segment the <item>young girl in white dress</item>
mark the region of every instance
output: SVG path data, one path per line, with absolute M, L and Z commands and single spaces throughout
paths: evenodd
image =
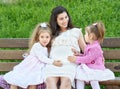
M 10 89 L 18 89 L 18 87 L 24 88 L 28 88 L 29 85 L 29 89 L 36 89 L 36 85 L 43 83 L 44 79 L 43 80 L 44 76 L 43 76 L 44 71 L 43 71 L 46 63 L 47 64 L 52 64 L 56 66 L 61 66 L 61 65 L 60 61 L 54 61 L 48 58 L 48 54 L 47 45 L 49 44 L 51 37 L 51 31 L 50 26 L 46 23 L 41 23 L 37 25 L 32 34 L 29 45 L 29 55 L 19 64 L 14 67 L 12 71 L 9 72 L 4 75 L 4 79 L 11 85 Z
M 92 89 L 100 89 L 99 82 L 99 81 L 103 81 L 111 79 L 114 79 L 115 77 L 112 71 L 106 68 L 105 69 L 104 60 L 103 52 L 100 45 L 100 43 L 103 41 L 105 30 L 103 23 L 99 22 L 97 23 L 96 23 L 86 27 L 85 32 L 85 41 L 88 43 L 85 48 L 84 53 L 85 54 L 81 54 L 78 56 L 70 56 L 69 55 L 68 60 L 73 63 L 80 64 L 77 68 L 76 78 L 77 80 L 77 89 L 84 89 L 85 82 L 90 82 L 90 83 L 92 87 Z

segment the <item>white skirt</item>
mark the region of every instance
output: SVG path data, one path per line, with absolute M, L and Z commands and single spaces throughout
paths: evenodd
M 29 55 L 29 56 L 25 58 L 22 62 L 14 67 L 12 71 L 9 72 L 4 75 L 4 79 L 10 84 L 18 86 L 24 88 L 26 88 L 30 85 L 37 85 L 43 83 L 44 79 L 43 81 L 44 76 L 43 76 L 44 74 L 43 69 L 45 66 L 45 64 L 40 62 L 37 58 Z
M 66 64 L 61 67 L 57 67 L 57 66 L 47 64 L 45 68 L 45 78 L 44 78 L 46 82 L 46 78 L 51 77 L 68 77 L 71 81 L 72 86 L 74 87 L 74 82 L 76 71 L 77 65 L 72 63 L 70 64 Z
M 88 65 L 82 64 L 78 66 L 77 69 L 76 77 L 75 78 L 82 81 L 90 81 L 94 80 L 99 81 L 103 81 L 108 80 L 115 79 L 114 73 L 110 70 L 108 69 L 100 70 L 96 69 L 92 69 L 87 66 Z

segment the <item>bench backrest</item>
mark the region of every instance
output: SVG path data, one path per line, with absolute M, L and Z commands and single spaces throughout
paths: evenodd
M 30 39 L 26 38 L 0 38 L 0 72 L 3 71 L 10 71 L 13 67 L 14 66 L 20 62 L 23 58 L 22 55 L 26 50 L 28 47 L 28 40 Z M 105 61 L 106 61 L 105 63 L 106 67 L 110 69 L 115 72 L 120 72 L 120 38 L 105 38 L 103 42 L 102 47 L 104 51 Z
M 29 39 L 27 38 L 0 38 L 0 72 L 3 71 L 10 71 L 13 67 L 14 66 L 17 64 L 23 59 L 22 54 L 26 52 L 26 50 L 28 47 L 28 43 Z

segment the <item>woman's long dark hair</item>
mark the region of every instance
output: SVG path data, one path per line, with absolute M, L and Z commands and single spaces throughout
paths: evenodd
M 69 18 L 68 25 L 67 29 L 68 28 L 73 28 L 73 24 L 72 23 L 71 18 L 67 10 L 65 10 L 67 9 L 61 6 L 58 6 L 54 8 L 53 9 L 51 13 L 50 21 L 50 25 L 52 30 L 52 34 L 54 37 L 59 35 L 60 29 L 60 28 L 57 23 L 57 16 L 62 13 L 65 12 L 66 12 Z

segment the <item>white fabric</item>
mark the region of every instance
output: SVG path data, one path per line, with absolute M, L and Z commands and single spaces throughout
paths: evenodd
M 72 57 L 73 53 L 71 49 L 73 48 L 79 51 L 80 51 L 78 43 L 78 40 L 82 33 L 81 34 L 81 30 L 77 28 L 72 28 L 74 29 L 67 30 L 67 31 L 60 34 L 59 36 L 54 39 L 52 45 L 50 54 L 50 58 L 54 60 L 61 60 L 63 64 L 63 66 L 61 67 L 57 67 L 53 65 L 46 65 L 45 72 L 45 81 L 47 77 L 55 76 L 59 76 L 59 77 L 61 76 L 68 77 L 71 81 L 73 83 L 75 77 L 76 71 L 76 67 L 77 65 L 73 63 L 70 63 L 67 59 L 67 57 L 71 55 Z
M 85 87 L 85 81 L 77 80 L 76 83 L 76 88 L 79 89 L 84 89 Z M 99 82 L 97 81 L 90 81 L 90 86 L 91 84 L 92 89 L 100 89 Z
M 92 89 L 100 89 L 100 86 L 98 81 L 90 81 L 90 82 Z
M 29 84 L 30 85 L 35 85 L 43 83 L 44 78 L 43 74 L 44 76 L 44 72 L 43 70 L 45 66 L 45 63 L 52 63 L 53 59 L 51 62 L 51 60 L 47 58 L 48 54 L 47 49 L 46 47 L 42 47 L 39 43 L 35 43 L 32 48 L 30 54 L 31 55 L 29 55 L 19 64 L 14 67 L 12 71 L 9 72 L 4 75 L 4 79 L 10 84 L 16 85 L 23 88 L 27 88 Z
M 111 70 L 107 69 L 101 70 L 96 69 L 92 69 L 85 65 L 86 64 L 82 64 L 77 67 L 76 79 L 83 81 L 92 81 L 92 80 L 96 81 L 94 80 L 99 81 L 103 81 L 113 79 L 115 78 L 114 74 Z
M 85 85 L 85 82 L 83 81 L 77 80 L 76 84 L 76 88 L 79 89 L 84 89 Z

